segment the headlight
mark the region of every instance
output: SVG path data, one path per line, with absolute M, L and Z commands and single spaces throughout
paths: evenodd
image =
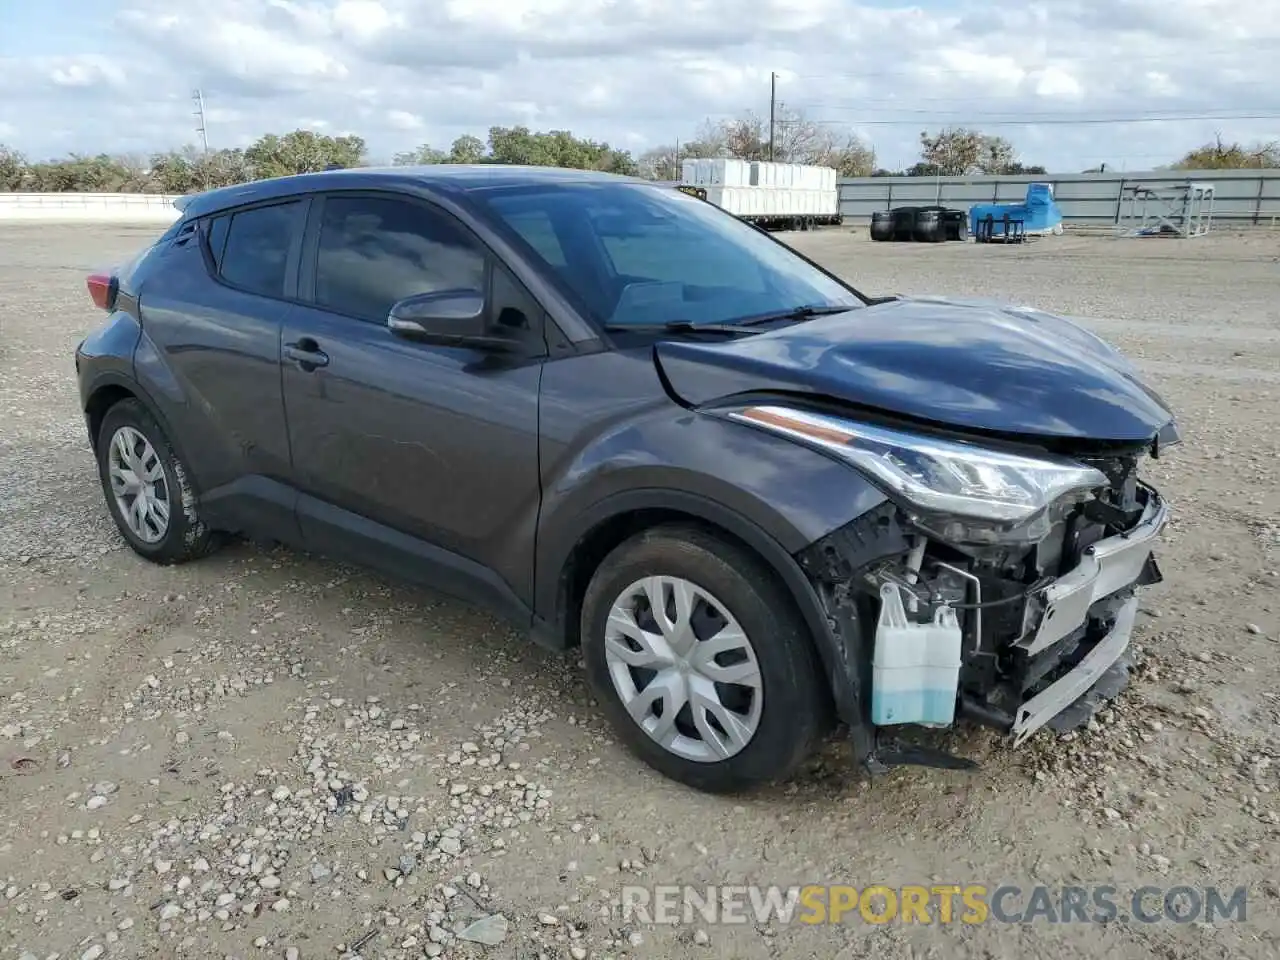
M 872 480 L 925 513 L 946 515 L 1014 527 L 1025 524 L 1052 505 L 1067 500 L 1083 499 L 1094 489 L 1108 484 L 1106 476 L 1092 467 L 1048 455 L 1026 456 L 956 441 L 930 437 L 779 406 L 754 406 L 729 412 L 729 417 L 825 449 L 863 470 Z

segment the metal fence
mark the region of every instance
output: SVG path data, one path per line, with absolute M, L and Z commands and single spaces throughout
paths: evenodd
M 176 195 L 72 192 L 52 193 L 32 193 L 0 192 L 0 221 L 38 221 L 171 222 L 177 218 L 179 212 L 173 205 Z
M 962 210 L 979 203 L 1016 203 L 1024 200 L 1028 183 L 1050 182 L 1066 223 L 1081 226 L 1105 226 L 1119 224 L 1128 215 L 1129 197 L 1135 187 L 1168 188 L 1194 181 L 1215 185 L 1213 220 L 1227 225 L 1280 224 L 1280 169 L 1257 170 L 1170 171 L 1088 174 L 1049 174 L 1040 176 L 892 177 L 844 179 L 839 182 L 841 215 L 848 221 L 859 222 L 869 220 L 873 212 L 903 205 L 941 204 Z

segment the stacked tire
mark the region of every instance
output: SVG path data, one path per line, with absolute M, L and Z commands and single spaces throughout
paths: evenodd
M 906 242 L 914 239 L 914 233 L 917 207 L 899 207 L 890 211 L 893 229 L 893 240 Z
M 894 240 L 894 223 L 892 211 L 875 211 L 872 213 L 869 233 L 871 240 L 881 242 Z
M 946 241 L 945 211 L 938 208 L 921 208 L 916 211 L 913 230 L 913 239 L 918 242 L 935 243 Z
M 968 217 L 965 211 L 947 209 L 944 214 L 946 241 L 965 241 L 968 236 Z
M 965 241 L 969 233 L 968 216 L 965 211 L 952 209 L 938 205 L 925 206 L 903 206 L 884 211 L 872 211 L 869 232 L 871 240 L 886 241 L 939 243 L 950 240 Z

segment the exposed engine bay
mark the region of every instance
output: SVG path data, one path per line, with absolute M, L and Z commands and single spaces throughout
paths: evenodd
M 810 547 L 798 558 L 817 588 L 846 651 L 845 698 L 837 706 L 852 731 L 857 758 L 875 772 L 898 762 L 960 767 L 972 765 L 959 758 L 885 746 L 885 732 L 906 725 L 947 727 L 962 717 L 1010 733 L 1016 746 L 1044 726 L 1060 732 L 1086 724 L 1101 703 L 1115 696 L 1128 683 L 1129 641 L 1137 609 L 1136 589 L 1162 579 L 1151 550 L 1169 514 L 1158 492 L 1138 479 L 1139 453 L 1129 454 L 1077 459 L 1105 474 L 1108 484 L 1083 497 L 1063 499 L 1016 529 L 915 510 L 890 501 Z

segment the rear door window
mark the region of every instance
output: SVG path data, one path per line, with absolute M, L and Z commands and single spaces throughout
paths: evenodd
M 217 228 L 216 220 L 210 235 L 210 243 L 219 275 L 224 281 L 247 292 L 274 298 L 284 298 L 290 251 L 303 226 L 305 206 L 300 200 L 281 203 L 236 212 L 230 216 L 222 255 L 218 257 L 213 246 Z

